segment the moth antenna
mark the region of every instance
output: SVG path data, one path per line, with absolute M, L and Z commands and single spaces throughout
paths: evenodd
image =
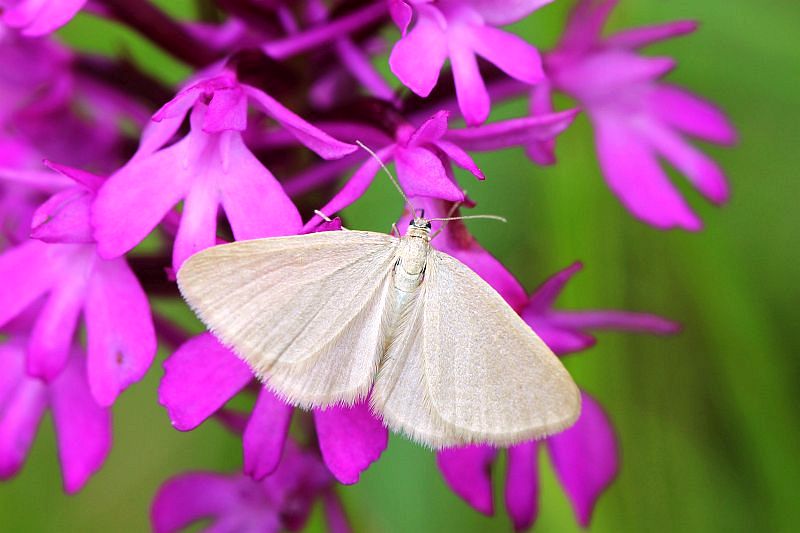
M 495 220 L 506 223 L 507 219 L 501 216 L 493 215 L 484 214 L 480 215 L 470 215 L 458 217 L 453 217 L 437 218 L 427 219 L 430 221 L 452 221 L 456 220 L 477 219 L 486 219 Z
M 445 218 L 451 218 L 453 215 L 464 202 L 463 200 L 455 202 L 454 203 L 449 210 Z M 432 240 L 441 233 L 445 229 L 449 222 L 450 221 L 445 221 L 439 228 L 431 237 L 431 241 Z M 466 190 L 462 190 L 462 193 L 466 199 Z
M 314 212 L 317 215 L 325 221 L 328 222 L 332 222 L 332 219 L 323 213 L 322 211 L 315 209 Z
M 372 150 L 360 141 L 356 140 L 356 144 L 370 154 L 379 164 L 397 190 L 404 199 L 406 203 L 411 209 L 414 215 L 417 211 L 410 199 L 404 192 L 395 178 L 378 155 Z

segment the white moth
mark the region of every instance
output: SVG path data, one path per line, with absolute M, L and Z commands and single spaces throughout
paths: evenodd
M 178 273 L 178 283 L 183 296 L 211 331 L 250 365 L 260 380 L 291 404 L 307 408 L 351 403 L 370 394 L 371 407 L 387 426 L 433 448 L 480 443 L 508 445 L 552 434 L 570 426 L 580 414 L 579 390 L 559 360 L 492 287 L 461 262 L 431 247 L 430 221 L 417 216 L 402 238 L 368 231 L 336 231 L 235 242 L 203 250 L 188 259 Z

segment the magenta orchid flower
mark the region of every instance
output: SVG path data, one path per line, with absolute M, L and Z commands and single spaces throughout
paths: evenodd
M 299 212 L 270 171 L 262 165 L 244 144 L 241 133 L 247 128 L 247 108 L 250 100 L 303 143 L 323 157 L 330 159 L 341 157 L 355 150 L 355 146 L 340 142 L 305 121 L 256 88 L 237 81 L 234 74 L 226 71 L 221 75 L 199 81 L 181 92 L 153 116 L 153 121 L 144 131 L 139 149 L 129 163 L 110 177 L 100 191 L 93 207 L 93 222 L 100 255 L 105 258 L 119 257 L 143 240 L 181 199 L 185 200 L 173 251 L 173 267 L 177 270 L 185 259 L 194 253 L 215 244 L 218 206 L 224 210 L 236 240 L 292 234 L 299 232 L 301 224 Z M 165 147 L 190 111 L 191 131 L 182 140 Z
M 86 378 L 85 357 L 79 349 L 72 347 L 65 367 L 53 381 L 47 383 L 28 375 L 25 370 L 27 342 L 23 335 L 15 334 L 0 346 L 0 479 L 7 479 L 14 476 L 22 467 L 45 411 L 49 408 L 52 412 L 65 491 L 70 494 L 79 491 L 87 481 L 103 464 L 111 446 L 111 414 L 109 409 L 98 405 L 90 393 Z
M 349 125 L 335 125 L 337 132 L 344 133 L 348 130 L 366 134 L 365 138 L 376 143 L 378 158 L 385 164 L 395 161 L 397 180 L 407 196 L 462 202 L 465 198 L 453 175 L 451 162 L 468 171 L 479 180 L 484 180 L 485 176 L 466 150 L 484 151 L 501 149 L 551 139 L 566 129 L 574 118 L 576 111 L 571 110 L 544 116 L 512 119 L 467 129 L 448 129 L 448 111 L 439 111 L 416 128 L 406 124 L 398 125 L 394 140 L 374 129 L 356 128 Z M 380 162 L 369 156 L 342 188 L 320 211 L 330 216 L 356 201 L 368 188 L 380 168 Z M 314 182 L 319 179 L 319 174 L 293 179 L 295 187 L 303 180 Z M 305 229 L 311 229 L 322 220 L 317 215 L 306 224 Z M 332 170 L 339 170 L 335 165 Z M 364 158 L 366 154 L 358 156 Z
M 0 326 L 4 325 L 44 298 L 44 303 L 33 325 L 28 344 L 27 372 L 50 383 L 59 376 L 67 363 L 81 314 L 86 327 L 88 381 L 93 397 L 102 406 L 110 406 L 122 390 L 142 377 L 148 369 L 156 351 L 156 340 L 147 298 L 138 281 L 123 258 L 107 260 L 98 257 L 89 222 L 89 210 L 103 179 L 91 174 L 50 163 L 51 167 L 77 183 L 57 193 L 39 207 L 33 216 L 30 240 L 8 250 L 0 256 Z
M 675 61 L 670 58 L 641 56 L 637 50 L 652 43 L 690 33 L 696 29 L 695 22 L 683 21 L 627 30 L 605 38 L 600 33 L 617 0 L 582 0 L 575 9 L 560 44 L 554 51 L 546 55 L 545 64 L 551 84 L 534 92 L 532 107 L 535 113 L 550 112 L 549 89 L 561 91 L 577 99 L 594 125 L 599 163 L 608 183 L 613 191 L 636 217 L 656 227 L 664 229 L 678 227 L 690 230 L 700 230 L 701 223 L 670 180 L 660 161 L 665 160 L 681 172 L 704 197 L 717 205 L 728 200 L 729 190 L 724 173 L 714 161 L 689 142 L 687 136 L 722 145 L 730 145 L 736 142 L 736 132 L 723 113 L 714 105 L 679 87 L 665 82 L 661 79 L 675 67 Z M 530 145 L 529 153 L 536 160 L 552 157 L 552 143 Z
M 393 72 L 407 87 L 420 96 L 427 97 L 437 83 L 440 71 L 446 59 L 450 59 L 459 107 L 468 125 L 477 125 L 485 122 L 490 112 L 489 94 L 481 75 L 476 56 L 481 56 L 515 79 L 533 85 L 545 80 L 541 60 L 537 49 L 517 36 L 499 29 L 495 26 L 511 24 L 552 1 L 548 0 L 388 0 L 392 16 L 403 35 L 393 48 L 388 63 Z
M 51 33 L 71 20 L 80 9 L 86 4 L 87 0 L 0 0 L 0 20 L 9 27 L 19 29 L 23 35 L 32 37 Z
M 333 489 L 333 479 L 315 455 L 300 450 L 294 444 L 286 446 L 280 465 L 274 473 L 259 482 L 244 474 L 225 475 L 209 472 L 197 472 L 182 474 L 170 479 L 161 486 L 152 504 L 151 515 L 153 530 L 157 533 L 172 533 L 180 531 L 199 521 L 211 519 L 210 531 L 252 533 L 268 533 L 284 531 L 299 531 L 305 524 L 313 506 L 318 500 L 322 501 L 328 529 L 333 533 L 346 533 L 350 531 L 344 511 Z

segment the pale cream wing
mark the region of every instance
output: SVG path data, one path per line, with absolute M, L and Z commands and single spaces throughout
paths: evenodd
M 293 404 L 308 407 L 351 402 L 366 395 L 372 384 L 386 335 L 382 319 L 398 243 L 397 239 L 383 234 L 359 231 L 340 231 L 235 242 L 203 250 L 188 259 L 178 273 L 178 283 L 183 296 L 210 330 L 247 362 L 266 384 Z
M 580 394 L 571 377 L 558 359 L 545 344 L 488 283 L 466 266 L 450 256 L 434 250 L 429 256 L 425 275 L 423 347 L 425 380 L 433 410 L 454 431 L 447 443 L 484 442 L 502 446 L 549 435 L 567 428 L 577 420 L 580 410 Z

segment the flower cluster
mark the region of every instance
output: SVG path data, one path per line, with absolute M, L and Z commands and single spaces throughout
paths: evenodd
M 730 192 L 719 165 L 689 142 L 693 138 L 724 145 L 735 143 L 736 132 L 717 107 L 664 80 L 676 61 L 639 53 L 645 45 L 695 31 L 695 22 L 682 21 L 604 35 L 603 28 L 617 0 L 577 0 L 557 47 L 542 52 L 507 26 L 543 9 L 552 0 L 401 0 L 222 2 L 214 21 L 177 22 L 150 3 L 115 0 L 0 0 L 0 352 L 0 477 L 12 478 L 22 467 L 46 409 L 52 410 L 65 491 L 78 492 L 104 463 L 111 446 L 111 412 L 118 396 L 150 371 L 159 342 L 170 350 L 157 395 L 176 429 L 188 432 L 211 418 L 241 438 L 243 459 L 240 473 L 193 472 L 168 479 L 154 497 L 151 518 L 155 531 L 176 531 L 209 517 L 218 531 L 272 531 L 301 529 L 314 502 L 321 501 L 331 530 L 347 531 L 350 526 L 335 491 L 336 483 L 351 484 L 386 450 L 389 433 L 365 402 L 307 412 L 290 407 L 257 382 L 247 366 L 208 332 L 192 337 L 172 319 L 151 310 L 149 296 L 179 298 L 174 273 L 194 252 L 228 241 L 342 229 L 340 219 L 327 220 L 364 195 L 383 163 L 394 164 L 400 187 L 430 217 L 450 217 L 475 206 L 455 177 L 462 170 L 475 187 L 501 186 L 479 168 L 472 154 L 520 146 L 536 165 L 554 165 L 556 139 L 583 112 L 593 124 L 600 168 L 612 191 L 635 217 L 658 228 L 700 229 L 701 223 L 670 181 L 661 161 L 671 163 L 710 202 L 723 203 Z M 584 391 L 582 416 L 571 429 L 540 442 L 527 442 L 503 451 L 484 446 L 439 451 L 436 462 L 451 490 L 479 512 L 494 511 L 490 468 L 499 453 L 506 453 L 505 506 L 517 530 L 531 527 L 537 515 L 538 448 L 545 447 L 581 525 L 588 525 L 596 501 L 617 475 L 620 451 L 608 416 L 594 398 Z M 559 356 L 586 350 L 596 342 L 591 331 L 609 329 L 670 335 L 677 325 L 651 314 L 601 310 L 561 310 L 553 305 L 580 262 L 552 275 L 530 294 L 457 220 L 441 225 L 432 245 L 462 261 L 485 279 Z M 128 61 L 75 52 L 50 34 L 82 10 L 128 25 L 195 70 L 180 87 L 168 87 Z M 493 103 L 530 97 L 528 115 L 490 121 Z M 228 401 L 239 394 L 254 399 L 250 413 L 229 408 Z M 569 95 L 578 107 L 556 111 L 553 93 Z M 378 159 L 357 148 L 357 141 L 375 149 Z M 289 434 L 293 418 L 304 435 Z M 404 212 L 398 225 L 405 228 L 411 214 Z M 395 78 L 384 77 L 383 61 Z

